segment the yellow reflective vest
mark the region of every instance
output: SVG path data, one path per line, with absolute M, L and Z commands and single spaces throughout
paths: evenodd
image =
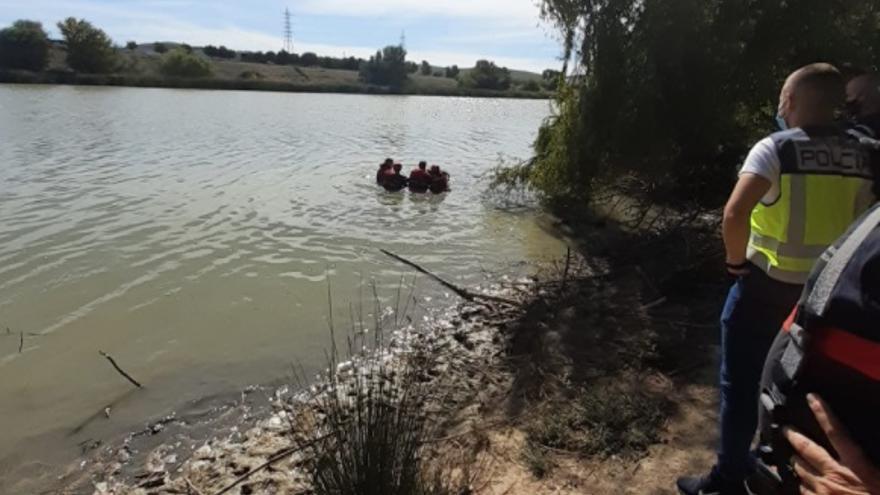
M 822 254 L 871 204 L 872 167 L 868 150 L 855 139 L 838 128 L 820 128 L 804 129 L 796 128 L 772 135 L 781 166 L 778 199 L 772 204 L 760 203 L 753 211 L 751 217 L 751 236 L 746 257 L 773 278 L 784 283 L 804 284 L 815 262 Z

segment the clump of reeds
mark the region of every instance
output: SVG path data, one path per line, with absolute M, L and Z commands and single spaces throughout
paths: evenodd
M 353 325 L 352 334 L 348 339 L 347 354 L 343 354 L 335 345 L 335 334 L 332 323 L 330 333 L 334 343 L 328 355 L 328 371 L 323 390 L 310 399 L 314 417 L 306 456 L 314 494 L 319 495 L 455 495 L 467 492 L 453 487 L 461 482 L 461 476 L 446 476 L 447 466 L 433 455 L 436 451 L 424 447 L 437 436 L 437 422 L 430 417 L 425 407 L 435 396 L 427 371 L 433 364 L 413 343 L 391 352 L 386 347 L 380 308 L 374 289 L 375 319 L 372 340 L 365 338 L 371 331 L 365 329 L 363 321 Z M 395 317 L 395 323 L 402 322 L 405 318 Z

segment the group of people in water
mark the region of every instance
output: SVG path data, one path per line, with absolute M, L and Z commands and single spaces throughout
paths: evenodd
M 429 169 L 426 161 L 422 161 L 410 173 L 408 177 L 402 174 L 403 164 L 395 163 L 393 159 L 389 158 L 380 165 L 376 179 L 378 185 L 391 192 L 397 192 L 407 188 L 413 193 L 429 193 L 439 194 L 449 191 L 449 174 L 441 170 L 438 165 L 432 165 Z

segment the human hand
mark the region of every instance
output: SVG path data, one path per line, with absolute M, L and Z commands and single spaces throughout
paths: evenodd
M 794 469 L 800 479 L 801 493 L 805 495 L 880 495 L 880 470 L 867 459 L 862 449 L 850 438 L 849 434 L 824 401 L 811 393 L 807 398 L 810 408 L 832 445 L 839 455 L 840 460 L 834 459 L 824 448 L 802 434 L 790 429 L 785 430 L 785 434 L 796 454 L 793 460 Z

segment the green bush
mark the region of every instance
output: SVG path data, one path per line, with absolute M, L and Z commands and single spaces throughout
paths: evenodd
M 456 65 L 452 65 L 454 66 L 447 67 L 445 70 L 445 77 L 449 78 L 454 79 L 458 78 L 460 71 L 459 67 Z
M 212 72 L 211 64 L 206 60 L 181 48 L 177 48 L 163 55 L 160 67 L 162 74 L 173 77 L 196 78 L 211 76 Z
M 58 27 L 64 37 L 67 44 L 67 63 L 74 71 L 86 73 L 108 73 L 113 71 L 117 63 L 116 54 L 111 41 L 104 31 L 96 28 L 88 22 L 71 17 L 58 23 Z
M 154 43 L 153 48 L 154 52 L 161 54 L 167 53 L 168 51 L 168 47 L 163 43 Z
M 533 80 L 529 80 L 521 85 L 521 89 L 524 91 L 537 92 L 541 90 L 541 86 L 538 82 Z
M 627 184 L 627 194 L 639 196 L 656 203 L 716 207 L 724 200 L 735 177 L 735 171 L 751 144 L 773 129 L 772 121 L 781 84 L 789 72 L 810 62 L 825 61 L 876 69 L 880 62 L 880 14 L 874 0 L 857 0 L 830 3 L 824 0 L 794 0 L 753 5 L 733 0 L 543 0 L 544 17 L 556 25 L 564 42 L 563 60 L 574 60 L 576 71 L 564 67 L 556 112 L 543 127 L 535 144 L 535 159 L 528 171 L 529 182 L 547 196 L 589 199 L 595 191 Z
M 127 41 L 126 47 L 127 49 L 132 51 L 137 49 L 138 45 L 135 41 L 129 41 L 128 43 Z
M 36 71 L 42 71 L 48 63 L 49 45 L 48 37 L 41 24 L 33 21 L 19 20 L 10 27 L 0 30 L 0 67 Z
M 232 59 L 236 57 L 237 53 L 233 50 L 228 49 L 224 46 L 216 47 L 212 45 L 208 45 L 203 48 L 204 54 L 210 57 L 214 57 L 228 59 Z
M 406 60 L 407 52 L 403 46 L 386 46 L 383 50 L 379 51 L 367 61 L 361 64 L 360 71 L 360 77 L 365 83 L 391 87 L 394 89 L 401 89 L 408 78 L 409 66 Z
M 260 80 L 265 79 L 266 76 L 259 72 L 255 71 L 247 70 L 249 71 L 243 71 L 239 76 L 240 79 L 249 80 Z
M 310 52 L 305 52 L 300 57 L 300 63 L 304 66 L 308 67 L 311 66 L 318 65 L 319 60 L 318 56 L 314 53 Z
M 498 67 L 495 63 L 487 60 L 478 60 L 474 68 L 467 72 L 464 76 L 459 79 L 461 85 L 470 88 L 498 90 L 506 90 L 510 88 L 511 84 L 511 75 L 507 68 Z

